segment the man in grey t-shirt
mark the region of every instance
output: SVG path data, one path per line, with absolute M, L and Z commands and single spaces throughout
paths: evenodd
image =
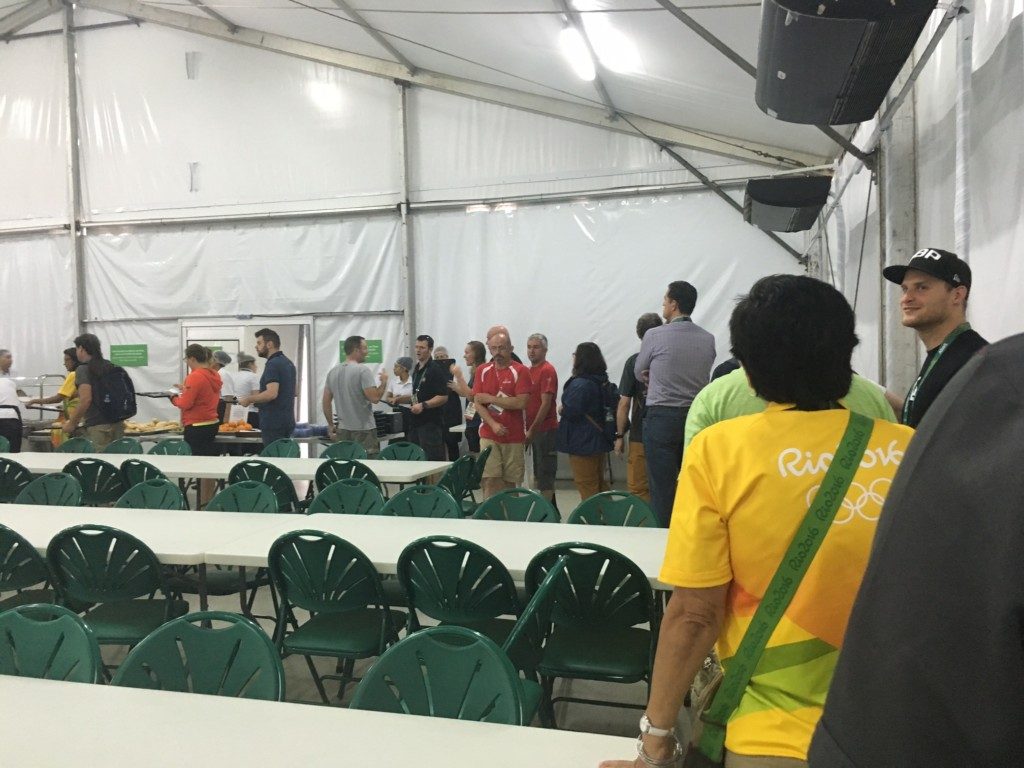
M 374 386 L 373 376 L 369 368 L 362 364 L 369 352 L 363 336 L 351 336 L 344 341 L 346 361 L 332 368 L 328 374 L 322 400 L 322 407 L 331 439 L 357 442 L 365 448 L 368 455 L 379 453 L 379 442 L 372 410 L 372 405 L 378 402 L 386 390 L 388 376 L 383 370 L 379 375 L 380 386 Z M 335 402 L 337 409 L 337 425 L 333 422 Z

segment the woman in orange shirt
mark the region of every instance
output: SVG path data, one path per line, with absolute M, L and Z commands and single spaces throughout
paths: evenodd
M 211 350 L 199 344 L 190 344 L 185 351 L 185 360 L 190 371 L 181 387 L 182 393 L 171 398 L 171 403 L 181 410 L 181 420 L 184 427 L 184 439 L 196 456 L 217 456 L 215 441 L 218 433 L 219 425 L 217 408 L 220 402 L 221 382 L 220 374 L 211 369 Z M 200 491 L 199 507 L 212 492 L 213 482 L 202 481 Z

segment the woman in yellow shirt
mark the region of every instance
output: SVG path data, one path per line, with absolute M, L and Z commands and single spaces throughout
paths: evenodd
M 78 363 L 75 347 L 63 350 L 63 362 L 68 373 L 63 384 L 55 395 L 45 398 L 38 398 L 28 401 L 26 408 L 34 405 L 57 404 L 62 404 L 62 415 L 56 422 L 61 424 L 78 405 L 78 393 L 75 373 Z M 67 437 L 63 431 L 58 429 L 53 432 L 54 436 L 53 440 L 55 447 L 63 442 Z

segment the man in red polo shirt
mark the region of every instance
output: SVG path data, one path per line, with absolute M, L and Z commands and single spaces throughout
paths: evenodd
M 527 340 L 527 354 L 531 364 L 532 391 L 526 410 L 526 444 L 532 448 L 534 483 L 538 491 L 549 500 L 553 501 L 558 458 L 556 443 L 558 421 L 555 404 L 558 390 L 558 378 L 556 370 L 546 359 L 549 344 L 546 336 L 540 333 L 534 333 Z
M 524 470 L 525 440 L 524 410 L 527 406 L 532 388 L 532 381 L 529 369 L 511 359 L 512 346 L 507 334 L 498 332 L 489 338 L 487 347 L 493 359 L 479 367 L 474 377 L 473 393 L 477 412 L 482 418 L 480 433 L 481 450 L 492 449 L 482 476 L 483 495 L 486 499 L 504 489 L 518 486 L 522 481 Z

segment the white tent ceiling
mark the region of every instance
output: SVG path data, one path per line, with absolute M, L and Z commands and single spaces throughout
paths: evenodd
M 578 79 L 559 48 L 559 35 L 566 23 L 563 0 L 517 0 L 513 3 L 490 0 L 282 0 L 212 0 L 201 9 L 199 0 L 166 3 L 137 3 L 133 0 L 80 0 L 75 24 L 111 19 L 82 11 L 86 7 L 129 15 L 133 9 L 144 19 L 162 11 L 180 19 L 194 18 L 223 35 L 241 37 L 233 27 L 270 33 L 291 40 L 398 64 L 393 51 L 420 70 L 605 110 L 595 83 Z M 779 122 L 764 115 L 754 104 L 754 80 L 653 0 L 574 0 L 569 7 L 579 10 L 586 29 L 610 28 L 635 46 L 640 58 L 637 72 L 617 73 L 600 66 L 598 76 L 616 110 L 663 123 L 796 154 L 805 164 L 834 157 L 839 147 L 815 128 Z M 749 0 L 675 0 L 675 4 L 747 60 L 756 65 L 760 4 Z M 0 17 L 13 13 L 54 0 L 3 6 Z M 59 23 L 59 14 L 27 28 L 26 32 L 53 27 Z M 338 5 L 353 9 L 366 28 Z M 230 31 L 210 16 L 219 17 L 232 25 Z M 391 52 L 374 35 L 382 35 Z

